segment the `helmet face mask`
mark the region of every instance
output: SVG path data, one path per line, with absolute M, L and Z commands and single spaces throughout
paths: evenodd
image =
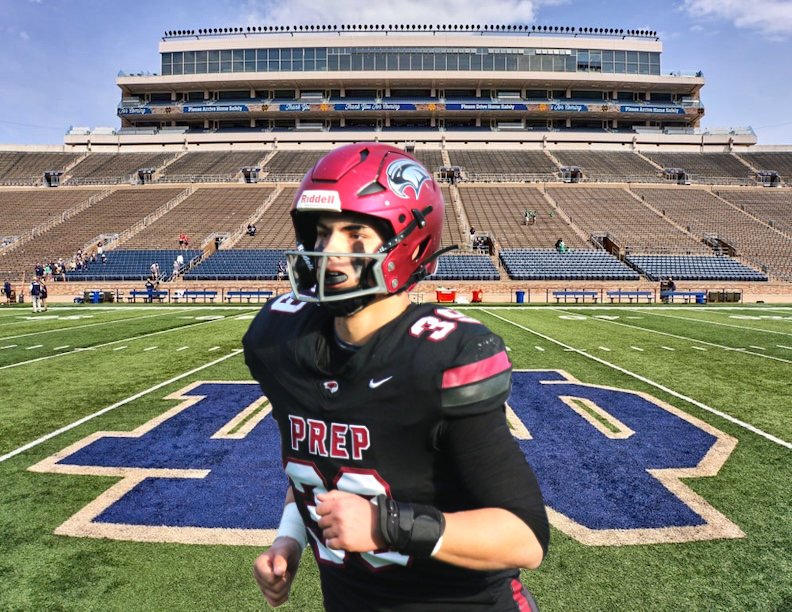
M 291 212 L 298 248 L 286 253 L 292 290 L 297 300 L 321 303 L 338 316 L 347 316 L 365 307 L 379 295 L 395 294 L 410 289 L 422 278 L 436 269 L 435 253 L 439 249 L 444 213 L 444 203 L 440 189 L 423 166 L 400 148 L 377 143 L 359 143 L 335 149 L 319 161 L 303 180 L 293 202 Z M 318 217 L 333 219 L 335 212 L 340 218 L 353 217 L 377 233 L 383 243 L 372 253 L 365 253 L 349 244 L 348 252 L 332 252 L 320 249 L 318 240 Z M 359 282 L 351 288 L 344 277 L 339 283 L 346 287 L 334 292 L 327 276 L 334 274 L 332 260 L 347 260 L 342 266 L 356 274 Z

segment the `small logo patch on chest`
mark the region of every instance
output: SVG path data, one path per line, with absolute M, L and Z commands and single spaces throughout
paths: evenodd
M 338 383 L 335 381 L 328 381 L 323 383 L 323 388 L 331 394 L 335 394 L 338 391 L 339 387 Z

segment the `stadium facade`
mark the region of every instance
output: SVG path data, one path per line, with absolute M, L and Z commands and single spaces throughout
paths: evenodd
M 722 151 L 756 144 L 752 130 L 700 130 L 700 123 L 705 111 L 700 95 L 705 80 L 701 72 L 668 70 L 662 66 L 662 44 L 653 31 L 594 28 L 519 26 L 340 25 L 336 26 L 278 26 L 167 31 L 160 44 L 160 73 L 118 73 L 120 130 L 72 129 L 64 142 L 71 149 L 150 144 L 205 145 L 216 143 L 267 143 L 287 147 L 308 142 L 334 144 L 371 139 L 399 143 L 410 141 L 436 146 L 464 146 L 491 143 L 538 147 L 596 145 L 615 149 L 680 147 Z

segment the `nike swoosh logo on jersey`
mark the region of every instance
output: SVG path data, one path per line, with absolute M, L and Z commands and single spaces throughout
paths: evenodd
M 369 383 L 369 388 L 374 389 L 380 386 L 392 378 L 394 376 L 390 376 L 386 378 L 375 382 L 372 378 Z

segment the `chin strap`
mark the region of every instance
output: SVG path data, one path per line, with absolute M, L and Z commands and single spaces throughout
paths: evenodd
M 405 290 L 409 287 L 413 286 L 425 278 L 428 274 L 427 265 L 432 262 L 444 253 L 460 248 L 458 245 L 451 245 L 438 250 L 428 257 L 410 276 L 407 280 L 397 292 L 397 293 Z

